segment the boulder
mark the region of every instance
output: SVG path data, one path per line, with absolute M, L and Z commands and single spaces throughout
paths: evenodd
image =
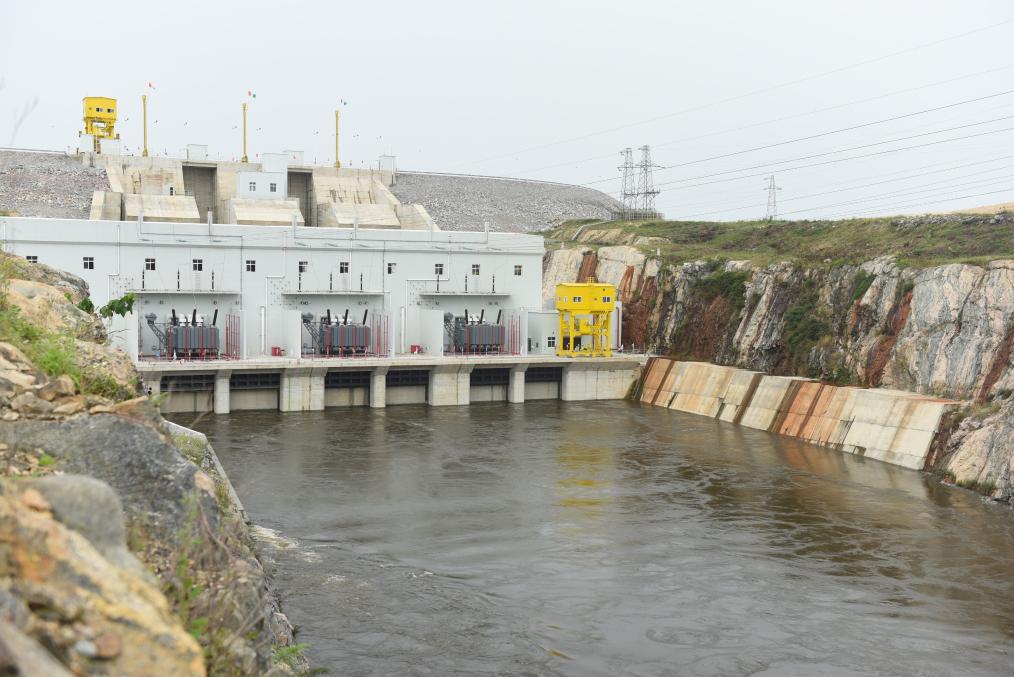
M 9 304 L 17 306 L 22 318 L 37 327 L 55 333 L 92 341 L 104 341 L 106 336 L 105 329 L 98 317 L 81 310 L 67 297 L 65 292 L 45 283 L 29 280 L 13 279 L 8 282 L 7 296 Z
M 32 610 L 26 623 L 15 632 L 0 632 L 0 644 L 27 668 L 21 674 L 66 674 L 52 663 L 57 661 L 76 673 L 96 673 L 128 675 L 174 674 L 183 675 L 205 675 L 202 651 L 196 641 L 181 627 L 159 590 L 141 577 L 108 561 L 87 538 L 56 520 L 51 513 L 34 508 L 19 500 L 20 487 L 8 481 L 0 485 L 0 537 L 5 545 L 0 574 L 0 584 Z M 119 647 L 103 656 L 92 638 L 114 636 L 116 640 L 102 639 L 105 648 Z M 103 506 L 97 506 L 101 518 L 114 522 L 120 515 L 101 512 Z M 105 661 L 101 668 L 92 661 Z

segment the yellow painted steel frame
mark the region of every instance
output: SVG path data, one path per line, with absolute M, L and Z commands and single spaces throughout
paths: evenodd
M 83 97 L 83 121 L 85 126 L 84 133 L 93 136 L 94 153 L 100 152 L 100 139 L 116 140 L 120 137 L 115 131 L 116 114 L 117 104 L 116 99 L 105 97 Z
M 594 282 L 557 284 L 556 293 L 556 305 L 559 315 L 559 332 L 556 349 L 557 356 L 582 357 L 607 357 L 611 355 L 611 315 L 615 308 L 615 289 L 613 285 Z

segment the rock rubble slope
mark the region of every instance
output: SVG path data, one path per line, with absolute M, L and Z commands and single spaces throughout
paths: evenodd
M 19 216 L 88 219 L 94 191 L 108 190 L 109 185 L 105 170 L 83 166 L 79 158 L 57 153 L 41 153 L 17 151 L 0 151 L 0 214 L 7 212 Z
M 488 222 L 492 230 L 522 232 L 542 230 L 568 219 L 608 219 L 610 211 L 619 208 L 619 202 L 602 192 L 585 187 L 540 181 L 473 176 L 399 172 L 391 190 L 403 203 L 422 204 L 442 230 L 482 230 L 483 224 Z

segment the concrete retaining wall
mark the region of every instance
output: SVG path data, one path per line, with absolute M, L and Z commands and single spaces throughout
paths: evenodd
M 913 469 L 923 468 L 944 414 L 956 407 L 958 403 L 903 391 L 834 386 L 799 377 L 772 376 L 736 368 L 695 362 L 683 362 L 667 358 L 653 358 L 646 367 L 641 386 L 641 402 L 706 416 L 802 439 L 810 442 Z

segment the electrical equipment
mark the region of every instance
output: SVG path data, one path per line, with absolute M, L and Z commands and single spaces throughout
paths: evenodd
M 465 308 L 465 314 L 461 316 L 455 316 L 451 313 L 445 313 L 444 317 L 445 333 L 445 351 L 456 353 L 503 353 L 506 342 L 506 327 L 501 323 L 503 310 L 499 311 L 495 323 L 484 322 L 485 309 L 477 316 L 469 314 Z
M 309 333 L 313 346 L 313 352 L 318 355 L 333 356 L 363 355 L 370 352 L 371 340 L 371 327 L 366 325 L 369 311 L 365 309 L 361 324 L 349 319 L 349 310 L 347 309 L 342 317 L 332 316 L 329 308 L 325 315 L 317 318 L 311 313 L 302 313 L 302 324 Z
M 559 314 L 559 340 L 556 349 L 557 356 L 584 357 L 607 357 L 611 355 L 611 315 L 615 308 L 615 287 L 610 284 L 597 283 L 593 280 L 586 283 L 570 283 L 558 284 L 556 290 L 556 308 Z
M 158 324 L 156 314 L 150 313 L 145 316 L 147 324 L 159 342 L 158 353 L 170 359 L 211 359 L 220 357 L 219 329 L 216 325 L 219 311 L 215 310 L 210 325 L 206 321 L 205 316 L 198 314 L 196 307 L 190 316 L 178 316 L 173 308 L 165 323 Z

